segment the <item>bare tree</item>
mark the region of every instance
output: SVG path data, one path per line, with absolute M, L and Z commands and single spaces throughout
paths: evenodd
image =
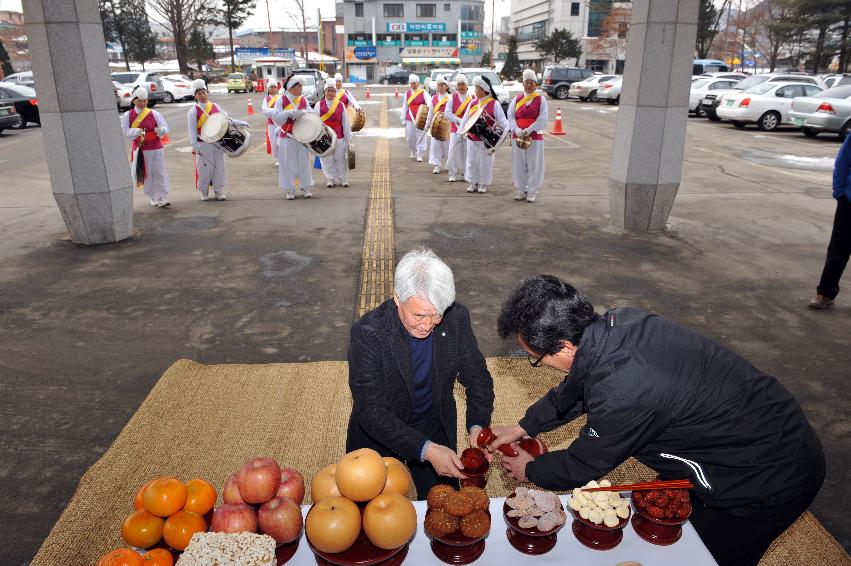
M 307 18 L 305 0 L 292 0 L 297 9 L 294 13 L 287 8 L 287 14 L 300 30 L 301 34 L 302 57 L 305 61 L 305 65 L 309 67 L 307 52 Z
M 159 18 L 154 20 L 170 32 L 173 37 L 178 65 L 182 73 L 188 73 L 187 55 L 186 49 L 190 33 L 197 27 L 203 25 L 210 16 L 210 6 L 203 0 L 147 0 L 148 4 Z

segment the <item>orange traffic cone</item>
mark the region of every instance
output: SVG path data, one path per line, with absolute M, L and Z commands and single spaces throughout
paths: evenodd
M 560 107 L 557 106 L 557 110 L 555 122 L 552 131 L 549 131 L 550 135 L 565 135 L 562 124 L 562 118 L 561 114 Z
M 365 97 L 366 99 L 370 99 L 370 91 L 368 85 L 366 88 L 366 93 Z
M 397 86 L 395 89 L 395 93 L 394 97 L 398 98 L 399 96 L 399 91 Z
M 251 98 L 248 98 L 248 115 L 252 115 L 255 113 L 253 105 Z

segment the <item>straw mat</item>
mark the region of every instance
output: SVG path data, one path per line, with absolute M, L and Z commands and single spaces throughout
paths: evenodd
M 319 469 L 343 457 L 347 423 L 351 405 L 345 362 L 205 366 L 182 359 L 169 368 L 105 454 L 84 474 L 74 495 L 32 562 L 32 566 L 93 565 L 108 549 L 124 545 L 119 533 L 122 520 L 133 511 L 133 497 L 147 480 L 161 476 L 174 476 L 184 481 L 201 476 L 219 489 L 228 477 L 248 459 L 260 455 L 274 457 L 283 464 L 298 469 L 308 482 Z M 561 381 L 562 375 L 542 368 L 532 369 L 524 358 L 488 358 L 496 393 L 494 423 L 516 423 L 528 405 Z M 807 513 L 774 544 L 762 562 L 762 566 L 851 565 L 849 557 L 813 516 Z M 652 478 L 653 472 L 632 459 L 608 475 L 614 484 Z M 573 440 L 582 424 L 579 420 L 542 437 L 552 449 L 564 448 Z M 487 486 L 490 496 L 505 496 L 513 489 L 512 483 L 494 466 Z M 457 386 L 455 394 L 461 408 L 464 404 L 464 390 Z M 459 423 L 459 440 L 465 436 Z

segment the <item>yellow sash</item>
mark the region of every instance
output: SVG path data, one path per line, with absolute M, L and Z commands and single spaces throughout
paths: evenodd
M 447 96 L 445 96 L 434 106 L 433 111 L 435 113 L 439 111 L 442 106 L 444 106 L 450 97 L 448 94 Z
M 468 95 L 463 102 L 459 107 L 459 108 L 454 110 L 454 114 L 459 118 L 463 117 L 465 109 L 469 104 L 473 97 Z
M 267 107 L 272 108 L 275 104 L 280 96 L 281 95 L 274 95 L 276 96 L 271 96 L 268 102 L 267 103 Z
M 321 116 L 322 121 L 324 122 L 333 115 L 337 108 L 340 102 L 342 92 L 336 96 L 331 105 L 326 113 Z
M 208 102 L 203 112 L 202 116 L 198 119 L 197 126 L 198 131 L 200 132 L 203 125 L 206 121 L 209 115 L 213 108 L 213 102 Z
M 478 100 L 476 104 L 472 106 L 469 110 L 470 115 L 474 114 L 478 109 L 486 106 L 490 101 L 494 100 L 492 96 L 487 96 Z
M 151 113 L 151 109 L 146 107 L 136 118 L 131 124 L 131 128 L 138 128 L 142 121 Z
M 515 111 L 519 110 L 524 104 L 532 103 L 530 102 L 540 95 L 536 92 L 533 92 L 517 102 L 515 105 Z
M 417 91 L 413 92 L 409 98 L 407 100 L 407 104 L 410 106 L 412 102 L 417 96 L 423 92 L 423 88 L 419 88 Z
M 290 103 L 283 109 L 286 110 L 290 110 L 294 108 L 298 108 L 302 99 L 302 96 L 298 96 L 294 101 L 290 101 Z

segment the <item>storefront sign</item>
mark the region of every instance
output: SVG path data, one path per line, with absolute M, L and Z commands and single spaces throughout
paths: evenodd
M 348 63 L 377 63 L 376 54 L 376 46 L 371 46 L 346 47 L 345 60 Z
M 468 39 L 477 38 L 481 36 L 480 32 L 474 31 L 462 31 L 461 34 L 461 38 L 464 39 Z
M 447 27 L 445 23 L 432 23 L 412 22 L 408 23 L 400 22 L 387 22 L 387 32 L 392 33 L 409 33 L 432 32 L 445 32 Z
M 406 24 L 403 22 L 399 22 L 393 23 L 387 22 L 387 31 L 390 33 L 404 33 L 406 30 Z
M 400 57 L 458 57 L 458 49 L 454 47 L 405 47 L 400 49 Z
M 279 57 L 293 59 L 295 56 L 295 48 L 277 48 L 274 50 L 274 54 L 271 54 L 269 48 L 234 48 L 234 57 L 241 59 L 251 59 L 251 60 L 262 57 L 274 56 Z

